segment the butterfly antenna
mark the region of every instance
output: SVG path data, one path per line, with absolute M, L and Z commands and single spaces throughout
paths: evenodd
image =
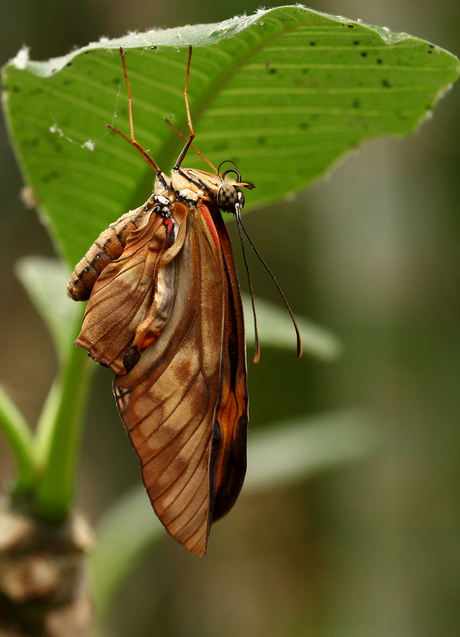
M 274 275 L 256 248 L 249 235 L 242 221 L 239 210 L 237 214 L 238 227 L 241 238 L 240 224 L 249 242 L 255 253 L 269 274 L 276 286 L 280 294 L 289 313 L 296 332 L 297 344 L 297 358 L 302 355 L 303 350 L 300 332 L 293 313 L 283 292 Z M 252 299 L 252 288 L 250 284 L 251 294 Z M 246 264 L 246 258 L 244 255 L 245 262 Z M 243 255 L 244 253 L 244 246 L 243 248 Z M 249 270 L 248 272 L 248 278 L 249 276 Z M 254 306 L 254 300 L 253 302 L 253 308 Z
M 240 208 L 238 204 L 235 207 L 235 213 L 239 235 L 242 248 L 243 257 L 247 274 L 248 281 L 253 312 L 254 322 L 255 341 L 254 346 L 254 354 L 253 361 L 255 364 L 259 362 L 260 358 L 260 346 L 258 332 L 256 313 L 253 289 L 246 253 L 243 235 L 241 229 L 242 227 L 247 237 L 241 217 Z

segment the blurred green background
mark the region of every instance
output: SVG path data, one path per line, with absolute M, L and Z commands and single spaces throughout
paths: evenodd
M 460 328 L 460 218 L 459 87 L 454 87 L 420 131 L 411 138 L 376 140 L 348 158 L 329 177 L 292 201 L 249 213 L 245 219 L 250 234 L 280 281 L 294 311 L 332 329 L 345 342 L 345 353 L 339 363 L 327 364 L 305 357 L 298 362 L 294 353 L 264 348 L 259 366 L 249 365 L 251 431 L 284 419 L 351 407 L 364 409 L 384 444 L 374 456 L 312 477 L 302 484 L 257 497 L 242 496 L 231 515 L 213 528 L 208 555 L 200 561 L 166 538 L 124 585 L 110 614 L 107 633 L 114 636 L 211 637 L 447 637 L 460 635 Z M 19 199 L 21 180 L 2 124 L 0 135 L 0 208 L 2 247 L 0 254 L 0 380 L 29 420 L 35 422 L 57 366 L 51 341 L 12 271 L 15 260 L 26 254 L 54 254 L 45 229 Z M 47 59 L 104 36 L 115 37 L 132 30 L 216 21 L 259 8 L 253 0 L 225 3 L 214 1 L 101 0 L 0 0 L 0 65 L 15 55 L 23 44 L 30 45 L 32 59 Z M 99 369 L 94 386 L 80 470 L 79 504 L 94 520 L 121 493 L 139 480 L 138 464 L 119 419 L 110 390 L 111 372 Z M 460 49 L 460 3 L 405 0 L 381 2 L 318 0 L 311 8 L 414 34 L 458 54 Z M 258 295 L 279 304 L 276 289 L 253 258 L 252 281 Z M 0 437 L 0 479 L 7 480 L 13 465 Z

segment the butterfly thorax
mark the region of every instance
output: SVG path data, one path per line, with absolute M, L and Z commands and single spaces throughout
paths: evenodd
M 240 211 L 244 205 L 244 195 L 239 187 L 252 188 L 252 184 L 233 179 L 228 175 L 214 174 L 195 169 L 173 169 L 168 186 L 174 193 L 177 200 L 182 201 L 192 202 L 196 205 L 199 200 L 215 206 L 221 210 L 228 212 L 235 212 L 235 206 L 238 204 Z

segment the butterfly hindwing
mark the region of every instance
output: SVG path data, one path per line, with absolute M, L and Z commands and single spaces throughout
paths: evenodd
M 235 335 L 229 321 L 234 309 L 229 308 L 229 300 L 240 309 L 239 288 L 229 293 L 228 265 L 223 257 L 219 234 L 207 207 L 201 201 L 199 206 L 191 208 L 187 216 L 187 230 L 184 244 L 176 259 L 176 284 L 174 305 L 169 319 L 157 341 L 146 349 L 139 362 L 129 374 L 117 377 L 113 383 L 119 411 L 141 462 L 144 483 L 157 515 L 171 534 L 191 552 L 201 556 L 205 551 L 217 493 L 227 493 L 228 457 L 233 456 L 232 447 L 236 421 L 244 423 L 238 431 L 238 447 L 245 446 L 246 400 L 235 399 L 235 377 L 239 392 L 245 384 L 244 337 L 242 341 L 242 315 L 239 324 L 239 333 Z M 245 467 L 241 467 L 239 483 L 240 490 Z M 239 453 L 240 465 L 244 465 L 244 454 Z M 239 370 L 233 370 L 235 355 Z

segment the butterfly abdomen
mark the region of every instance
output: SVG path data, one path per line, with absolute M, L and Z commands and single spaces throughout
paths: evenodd
M 83 301 L 87 300 L 98 277 L 108 264 L 120 257 L 126 244 L 127 237 L 133 232 L 141 228 L 148 219 L 149 213 L 155 205 L 155 200 L 152 196 L 144 205 L 123 215 L 106 230 L 102 232 L 83 258 L 75 267 L 68 285 L 67 292 L 69 297 L 77 301 Z

